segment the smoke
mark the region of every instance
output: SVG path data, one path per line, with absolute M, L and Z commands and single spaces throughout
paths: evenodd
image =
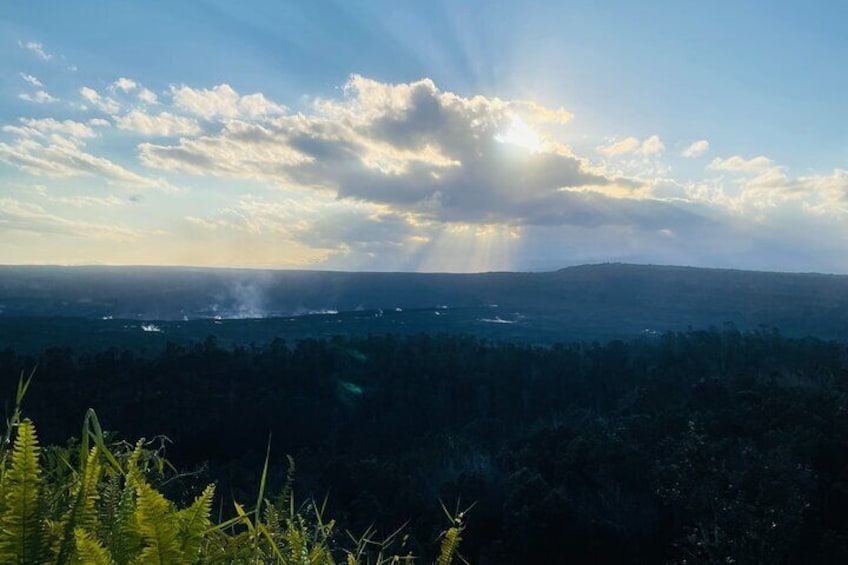
M 268 314 L 265 289 L 255 282 L 246 283 L 238 282 L 231 287 L 231 293 L 233 305 L 231 310 L 226 317 L 236 319 L 259 318 L 265 318 Z

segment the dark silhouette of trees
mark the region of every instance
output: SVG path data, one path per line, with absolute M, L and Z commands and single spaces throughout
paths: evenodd
M 375 517 L 386 531 L 409 520 L 412 548 L 426 548 L 443 525 L 439 500 L 477 501 L 465 533 L 464 554 L 476 563 L 719 563 L 837 563 L 848 559 L 848 358 L 844 345 L 812 339 L 789 339 L 773 331 L 743 332 L 728 328 L 674 333 L 623 342 L 561 344 L 549 347 L 496 343 L 455 335 L 341 337 L 225 347 L 212 338 L 189 345 L 168 344 L 162 351 L 142 353 L 115 349 L 79 352 L 53 347 L 34 357 L 0 350 L 0 385 L 9 399 L 21 370 L 39 366 L 26 406 L 45 443 L 61 441 L 74 431 L 84 410 L 93 406 L 106 426 L 130 438 L 164 434 L 177 443 L 173 463 L 217 482 L 222 496 L 251 492 L 270 432 L 275 453 L 294 455 L 298 467 L 297 484 L 301 496 L 329 494 L 330 513 L 351 527 L 365 529 Z M 281 454 L 271 484 L 282 485 L 286 469 Z

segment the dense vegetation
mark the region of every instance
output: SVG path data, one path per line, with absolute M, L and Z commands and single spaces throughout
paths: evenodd
M 427 556 L 445 523 L 439 501 L 477 503 L 470 515 L 462 551 L 471 563 L 848 563 L 848 359 L 844 345 L 812 339 L 790 339 L 773 332 L 744 333 L 730 328 L 605 343 L 537 347 L 487 343 L 463 336 L 391 336 L 274 342 L 264 346 L 221 347 L 214 339 L 188 346 L 171 344 L 153 356 L 115 349 L 82 353 L 56 347 L 36 356 L 0 351 L 1 387 L 12 392 L 19 373 L 38 364 L 37 377 L 25 406 L 46 442 L 62 442 L 87 408 L 94 407 L 106 426 L 132 438 L 165 434 L 176 443 L 166 454 L 179 469 L 195 473 L 162 489 L 184 507 L 211 481 L 227 501 L 254 498 L 270 431 L 274 453 L 267 482 L 271 492 L 284 487 L 287 468 L 282 454 L 292 454 L 298 466 L 296 496 L 304 500 L 329 494 L 326 512 L 354 531 L 364 531 L 372 521 L 385 533 L 408 521 L 409 547 L 417 555 Z
M 323 509 L 313 502 L 296 512 L 291 489 L 291 471 L 282 493 L 273 500 L 266 498 L 266 482 L 269 459 L 265 460 L 255 506 L 249 510 L 234 501 L 235 518 L 214 524 L 212 518 L 215 485 L 208 485 L 182 510 L 163 496 L 154 485 L 164 486 L 166 461 L 142 439 L 132 445 L 122 442 L 108 442 L 92 409 L 86 415 L 78 448 L 52 446 L 43 452 L 32 420 L 21 418 L 20 403 L 32 380 L 21 377 L 17 390 L 15 406 L 0 442 L 0 563 L 28 565 L 336 565 L 384 565 L 415 562 L 413 554 L 392 552 L 405 549 L 405 537 L 397 544 L 399 530 L 383 540 L 376 540 L 372 529 L 342 545 L 334 531 L 335 522 L 324 522 Z M 443 533 L 436 565 L 450 565 L 457 559 L 463 526 L 463 512 L 447 515 L 452 525 Z

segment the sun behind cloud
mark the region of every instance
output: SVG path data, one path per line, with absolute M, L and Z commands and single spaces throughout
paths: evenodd
M 534 153 L 541 151 L 544 147 L 544 142 L 542 136 L 529 125 L 518 115 L 513 115 L 509 128 L 502 133 L 495 136 L 496 140 L 502 143 L 516 146 Z

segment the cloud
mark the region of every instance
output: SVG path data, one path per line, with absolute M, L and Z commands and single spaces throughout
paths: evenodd
M 755 157 L 747 160 L 737 155 L 725 159 L 717 158 L 713 159 L 709 164 L 707 168 L 713 170 L 748 173 L 760 171 L 772 165 L 772 161 L 764 156 Z
M 193 174 L 259 180 L 284 187 L 329 191 L 342 200 L 386 205 L 397 213 L 409 213 L 441 222 L 534 224 L 563 223 L 595 224 L 628 222 L 628 208 L 637 210 L 633 217 L 643 222 L 652 214 L 679 218 L 681 211 L 661 201 L 641 202 L 640 184 L 629 179 L 607 176 L 560 144 L 549 142 L 537 151 L 496 141 L 499 136 L 510 129 L 517 115 L 540 127 L 546 121 L 568 119 L 566 114 L 531 107 L 524 102 L 477 96 L 468 98 L 440 90 L 428 79 L 406 84 L 387 84 L 354 75 L 345 86 L 343 99 L 316 100 L 313 113 L 265 117 L 261 122 L 230 119 L 217 134 L 183 139 L 175 145 L 140 144 L 139 151 L 143 163 L 150 167 Z M 234 114 L 233 95 L 225 112 L 215 105 L 194 108 L 202 115 Z M 655 135 L 640 145 L 648 155 L 659 151 L 662 144 Z
M 140 101 L 150 105 L 158 103 L 158 98 L 156 94 L 152 91 L 146 88 L 142 87 L 138 92 L 137 96 Z
M 638 152 L 643 155 L 654 155 L 662 153 L 666 148 L 663 143 L 657 135 L 653 135 L 643 141 Z
M 120 103 L 109 97 L 103 97 L 95 90 L 89 87 L 82 87 L 79 91 L 80 95 L 88 102 L 103 112 L 112 115 L 117 114 L 120 110 Z
M 666 149 L 658 135 L 653 135 L 642 141 L 634 137 L 629 137 L 597 148 L 599 152 L 610 157 L 614 157 L 631 154 L 637 154 L 645 156 L 656 155 L 660 154 Z
M 40 80 L 36 77 L 32 75 L 24 73 L 19 73 L 19 76 L 26 82 L 32 86 L 40 88 L 44 87 Z
M 780 235 L 804 231 L 811 225 L 829 225 L 835 238 L 848 213 L 848 171 L 800 176 L 762 156 L 750 159 L 734 156 L 709 160 L 708 170 L 730 172 L 691 180 L 675 178 L 663 156 L 665 145 L 658 135 L 608 139 L 587 156 L 560 142 L 556 136 L 572 117 L 568 111 L 527 101 L 462 95 L 439 89 L 430 79 L 394 84 L 353 75 L 337 95 L 305 102 L 300 112 L 291 112 L 259 92 L 243 96 L 225 83 L 208 89 L 176 86 L 160 96 L 133 79 L 120 78 L 99 91 L 84 86 L 78 93 L 89 107 L 100 110 L 81 119 L 22 118 L 1 128 L 0 161 L 37 177 L 62 179 L 63 191 L 84 186 L 83 194 L 52 194 L 48 189 L 16 191 L 32 201 L 2 201 L 0 228 L 25 242 L 23 232 L 60 234 L 53 240 L 76 242 L 65 235 L 105 240 L 103 249 L 124 261 L 253 265 L 410 270 L 476 270 L 549 267 L 564 262 L 610 260 L 690 262 L 690 257 L 720 261 L 754 251 L 736 251 L 740 243 L 752 248 L 780 241 L 777 235 L 752 244 L 752 236 L 767 228 Z M 192 196 L 146 196 L 162 218 L 117 227 L 71 219 L 134 215 L 128 207 L 147 188 L 170 189 L 170 184 L 126 160 L 127 133 L 120 134 L 120 143 L 108 143 L 110 128 L 158 138 L 137 144 L 138 163 L 168 175 L 182 173 L 237 182 L 198 182 Z M 178 231 L 167 243 L 139 246 L 132 254 L 120 255 L 112 241 L 138 240 L 154 233 L 130 227 L 154 221 Z M 697 140 L 674 157 L 697 157 L 710 150 L 707 140 Z M 130 190 L 114 194 L 97 194 L 93 179 Z
M 41 140 L 30 137 L 22 137 L 12 144 L 0 143 L 0 160 L 32 175 L 53 178 L 62 178 L 82 176 L 100 178 L 110 183 L 124 186 L 169 189 L 170 187 L 165 181 L 150 179 L 128 170 L 105 158 L 96 156 L 82 150 L 82 142 L 78 138 L 64 137 L 58 134 L 52 134 Z
M 121 77 L 115 81 L 108 87 L 110 91 L 114 92 L 118 90 L 128 93 L 138 88 L 138 83 L 132 79 Z
M 690 145 L 683 151 L 681 155 L 686 158 L 693 158 L 701 156 L 709 150 L 709 142 L 706 140 L 699 140 L 694 142 Z
M 386 206 L 363 202 L 341 201 L 327 194 L 312 193 L 276 198 L 248 195 L 241 197 L 236 205 L 218 210 L 214 215 L 204 217 L 192 216 L 184 218 L 191 228 L 204 231 L 204 238 L 227 237 L 254 242 L 260 247 L 269 243 L 295 242 L 315 260 L 334 268 L 376 268 L 382 270 L 414 270 L 419 266 L 416 254 L 409 252 L 431 241 L 442 228 L 436 223 L 419 221 L 411 215 L 394 213 Z
M 114 195 L 103 196 L 81 195 L 75 195 L 73 196 L 47 196 L 48 200 L 53 203 L 70 206 L 75 208 L 102 207 L 110 208 L 129 204 L 131 201 L 125 198 L 121 198 Z
M 27 42 L 19 41 L 18 42 L 19 47 L 26 49 L 33 53 L 40 59 L 44 61 L 50 60 L 53 56 L 45 51 L 42 43 L 38 42 L 31 41 Z
M 75 237 L 124 241 L 135 240 L 152 233 L 119 226 L 74 220 L 57 215 L 49 212 L 39 205 L 14 199 L 0 197 L 0 233 L 4 233 L 20 231 L 42 234 L 55 234 Z
M 634 137 L 629 137 L 605 146 L 598 147 L 598 151 L 609 156 L 614 156 L 628 154 L 636 152 L 640 148 L 640 143 L 638 139 Z
M 231 118 L 254 119 L 285 113 L 285 108 L 266 99 L 263 94 L 259 93 L 241 96 L 229 84 L 222 84 L 209 89 L 194 89 L 184 85 L 170 88 L 175 106 L 185 111 L 206 119 L 221 118 Z
M 136 109 L 122 116 L 116 118 L 116 124 L 119 129 L 128 130 L 148 136 L 161 136 L 166 137 L 188 135 L 197 135 L 202 131 L 197 121 L 193 119 L 164 112 L 157 115 L 150 115 L 141 110 Z
M 79 139 L 90 138 L 97 135 L 90 125 L 83 123 L 70 120 L 59 121 L 52 118 L 39 119 L 21 118 L 19 122 L 23 125 L 17 126 L 3 126 L 2 131 L 21 137 L 26 138 L 36 137 L 45 138 L 52 134 L 60 134 Z
M 42 104 L 53 103 L 58 101 L 58 99 L 52 96 L 47 92 L 43 90 L 39 90 L 32 94 L 26 93 L 19 94 L 18 97 L 23 100 L 30 102 Z
M 91 103 L 94 103 L 100 100 L 100 96 L 97 91 L 88 87 L 82 87 L 79 91 L 80 95 L 85 99 Z
M 836 169 L 830 174 L 824 175 L 818 174 L 793 177 L 785 167 L 772 166 L 765 169 L 752 178 L 746 179 L 742 184 L 742 192 L 739 199 L 744 203 L 755 208 L 777 207 L 790 201 L 799 201 L 803 203 L 803 209 L 817 214 L 830 213 L 848 214 L 848 171 Z

